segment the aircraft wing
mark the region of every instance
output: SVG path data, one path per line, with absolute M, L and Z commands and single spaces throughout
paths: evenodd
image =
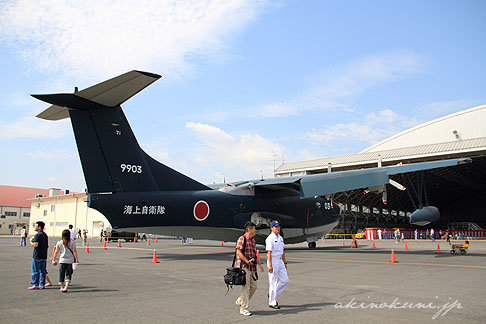
M 471 159 L 465 158 L 460 159 L 455 159 L 431 162 L 415 163 L 393 166 L 371 168 L 346 171 L 341 171 L 312 175 L 307 175 L 263 180 L 254 184 L 254 186 L 269 189 L 280 189 L 283 187 L 299 189 L 301 198 L 307 198 L 317 196 L 323 196 L 335 193 L 364 188 L 388 184 L 390 181 L 390 175 L 413 172 L 438 168 L 454 166 L 466 163 L 470 163 Z

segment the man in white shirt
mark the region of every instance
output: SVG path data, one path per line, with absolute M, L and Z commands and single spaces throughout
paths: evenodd
M 279 235 L 280 231 L 280 224 L 277 220 L 271 222 L 271 229 L 272 233 L 266 238 L 267 263 L 269 276 L 269 307 L 275 309 L 281 309 L 278 305 L 277 299 L 285 289 L 289 282 L 287 271 L 287 263 L 284 250 L 284 239 Z
M 69 226 L 70 235 L 70 239 L 73 241 L 75 241 L 77 236 L 76 232 L 73 228 L 73 226 L 71 223 Z

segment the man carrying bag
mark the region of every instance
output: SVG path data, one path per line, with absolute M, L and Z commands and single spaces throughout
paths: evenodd
M 237 267 L 245 268 L 246 274 L 246 283 L 242 286 L 241 295 L 236 301 L 235 303 L 240 306 L 240 314 L 251 317 L 252 313 L 248 311 L 249 301 L 251 299 L 257 288 L 258 272 L 257 274 L 256 264 L 259 265 L 262 272 L 264 271 L 263 267 L 257 258 L 257 253 L 256 242 L 254 238 L 256 234 L 256 225 L 250 221 L 245 224 L 245 234 L 238 238 L 236 247 L 237 263 Z

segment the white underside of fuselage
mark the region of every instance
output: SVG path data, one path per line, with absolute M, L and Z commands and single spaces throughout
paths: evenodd
M 167 226 L 157 227 L 150 227 L 118 228 L 115 230 L 121 230 L 140 233 L 164 235 L 179 237 L 190 237 L 196 239 L 204 239 L 231 242 L 236 242 L 237 238 L 244 233 L 244 229 L 195 226 Z M 282 228 L 282 233 L 286 244 L 291 244 L 303 242 L 314 242 L 324 235 L 328 233 L 337 225 L 337 221 L 322 226 L 306 228 Z M 257 229 L 257 233 L 255 238 L 258 244 L 264 244 L 265 239 L 271 233 L 268 227 L 263 229 Z

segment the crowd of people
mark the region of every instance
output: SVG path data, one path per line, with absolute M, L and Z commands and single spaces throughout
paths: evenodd
M 424 230 L 420 230 L 416 229 L 413 231 L 410 230 L 405 233 L 396 227 L 393 231 L 384 229 L 379 229 L 376 231 L 377 235 L 377 239 L 382 240 L 391 239 L 395 239 L 395 242 L 400 242 L 406 239 L 414 239 L 416 240 L 429 239 L 433 242 L 437 239 L 445 239 L 448 243 L 451 239 L 462 240 L 466 238 L 463 232 L 453 234 L 448 230 L 443 230 L 435 231 L 433 228 Z M 390 232 L 392 233 L 389 238 L 388 236 Z

